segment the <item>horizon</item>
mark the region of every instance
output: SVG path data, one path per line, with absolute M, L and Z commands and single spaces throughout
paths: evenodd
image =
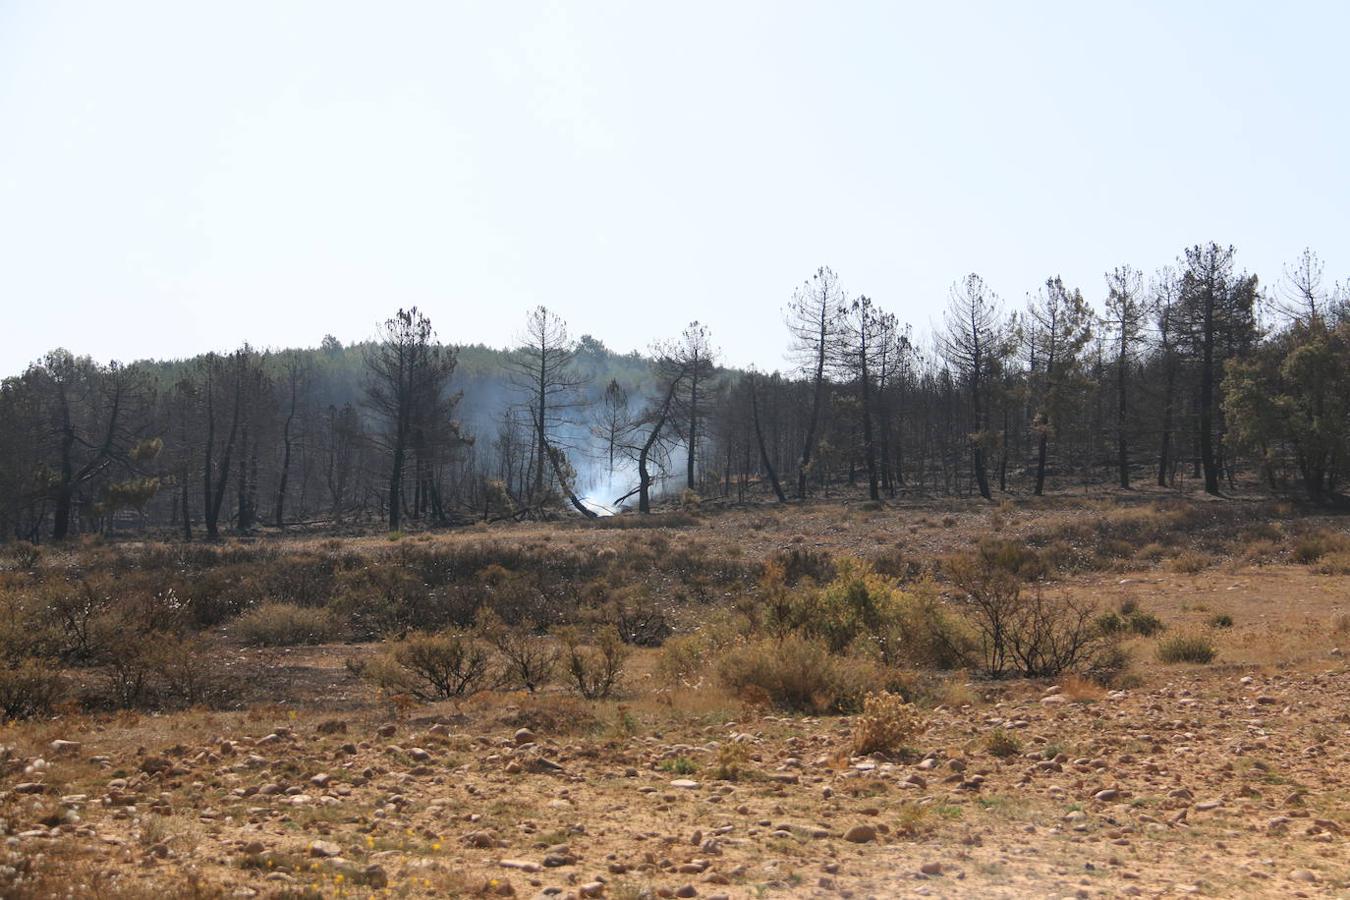
M 837 10 L 770 3 L 698 7 L 682 18 L 620 7 L 552 7 L 523 14 L 469 5 L 407 7 L 383 18 L 321 4 L 225 13 L 154 2 L 114 8 L 78 3 L 0 8 L 0 239 L 0 293 L 19 313 L 0 337 L 0 371 L 15 374 L 56 346 L 103 360 L 173 359 L 250 343 L 275 348 L 316 345 L 325 333 L 355 344 L 397 307 L 420 306 L 448 344 L 511 347 L 529 308 L 541 304 L 619 353 L 640 352 L 696 319 L 708 325 L 727 366 L 785 369 L 782 310 L 795 286 L 829 264 L 851 296 L 864 292 L 927 338 L 954 281 L 975 270 L 1011 309 L 1056 273 L 1099 307 L 1105 272 L 1128 262 L 1149 275 L 1194 242 L 1234 244 L 1239 263 L 1271 287 L 1306 245 L 1323 255 L 1329 283 L 1349 275 L 1350 178 L 1336 155 L 1350 131 L 1335 115 L 1336 41 L 1350 23 L 1350 10 L 1312 3 L 1276 12 L 1254 4 L 1224 8 L 1223 19 L 1158 3 L 1112 13 L 1055 3 L 1028 15 L 987 2 L 940 10 L 858 4 Z

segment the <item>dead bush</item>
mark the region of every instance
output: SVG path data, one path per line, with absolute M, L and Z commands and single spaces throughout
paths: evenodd
M 912 741 L 926 729 L 927 723 L 923 716 L 914 705 L 905 703 L 901 696 L 883 691 L 879 693 L 868 693 L 864 699 L 862 713 L 855 719 L 852 735 L 854 755 L 864 755 L 876 752 L 893 753 L 909 746 Z
M 1031 551 L 1007 541 L 983 541 L 976 552 L 949 559 L 948 570 L 952 583 L 964 594 L 965 611 L 974 629 L 981 663 L 988 676 L 999 677 L 1012 672 L 1029 677 L 1051 677 L 1080 666 L 1089 666 L 1095 653 L 1103 647 L 1104 635 L 1093 604 L 1067 595 L 1048 596 L 1038 587 L 1030 592 L 1024 589 L 1027 582 L 1043 577 L 1044 569 Z
M 332 614 L 327 609 L 299 606 L 292 603 L 275 602 L 264 604 L 242 615 L 233 625 L 234 634 L 244 643 L 251 646 L 287 646 L 324 643 L 335 639 L 340 631 Z
M 221 670 L 216 656 L 202 637 L 165 635 L 155 641 L 152 650 L 152 659 L 156 667 L 156 675 L 164 701 L 177 706 L 194 707 L 226 708 L 235 704 L 241 693 L 241 686 L 236 679 Z
M 502 663 L 501 682 L 503 686 L 524 688 L 533 693 L 552 681 L 561 654 L 556 642 L 536 633 L 532 623 L 526 622 L 510 626 L 489 610 L 484 610 L 479 616 L 476 628 L 478 634 L 500 653 Z
M 609 697 L 621 679 L 624 665 L 631 651 L 625 644 L 616 626 L 599 628 L 594 634 L 587 636 L 575 627 L 559 629 L 555 632 L 561 643 L 564 666 L 571 684 L 585 699 L 599 699 Z
M 0 712 L 4 719 L 18 719 L 48 713 L 67 696 L 66 684 L 55 664 L 50 661 L 28 658 L 15 664 L 0 667 Z

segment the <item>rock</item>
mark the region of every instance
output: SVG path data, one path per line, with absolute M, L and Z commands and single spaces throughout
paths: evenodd
M 581 898 L 597 898 L 603 896 L 605 886 L 603 882 L 596 881 L 583 884 L 577 889 Z
M 1105 789 L 1097 792 L 1093 795 L 1094 799 L 1099 801 L 1106 802 L 1112 801 L 1118 799 L 1122 796 L 1122 792 L 1117 789 Z
M 331 776 L 326 773 L 318 773 L 310 779 L 311 784 L 321 788 L 328 786 L 331 780 Z
M 853 843 L 868 843 L 874 841 L 877 835 L 875 828 L 869 825 L 860 824 L 852 827 L 844 834 L 844 839 Z
M 696 781 L 688 779 L 677 779 L 670 782 L 671 787 L 692 790 L 698 790 L 702 785 Z
M 530 861 L 514 859 L 504 859 L 499 861 L 499 865 L 504 868 L 512 869 L 530 873 L 536 873 L 542 871 L 542 865 Z
M 380 890 L 386 888 L 388 884 L 388 877 L 386 871 L 378 864 L 371 864 L 361 869 L 361 879 L 366 886 L 376 890 Z
M 530 729 L 522 727 L 515 732 L 514 737 L 514 741 L 517 746 L 534 743 L 536 742 L 536 736 Z
M 78 753 L 82 746 L 80 742 L 66 740 L 56 739 L 49 744 L 49 748 L 54 755 L 69 755 Z
M 334 858 L 341 856 L 341 848 L 335 843 L 329 841 L 317 840 L 310 843 L 308 850 L 308 855 L 315 858 Z
M 1319 881 L 1319 877 L 1315 872 L 1305 869 L 1299 869 L 1291 872 L 1289 877 L 1293 880 L 1309 883 L 1315 883 Z
M 495 848 L 498 844 L 497 838 L 489 831 L 475 831 L 467 834 L 461 839 L 465 845 L 473 848 L 484 849 Z
M 1056 694 L 1043 697 L 1040 701 L 1041 704 L 1045 706 L 1052 706 L 1063 705 L 1068 702 L 1066 698 L 1061 695 Z
M 388 723 L 379 727 L 377 730 L 377 736 L 387 738 L 395 735 L 397 731 L 397 726 L 392 723 Z
M 685 898 L 696 897 L 698 893 L 697 889 L 691 884 L 686 884 L 676 889 L 675 893 L 675 897 L 680 898 Z
M 39 794 L 45 792 L 45 785 L 37 782 L 27 782 L 16 784 L 13 789 L 16 794 Z
M 944 869 L 942 862 L 927 862 L 921 866 L 919 871 L 923 874 L 929 876 L 942 876 Z

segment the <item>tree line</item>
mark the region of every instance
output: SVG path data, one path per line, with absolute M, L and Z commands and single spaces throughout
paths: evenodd
M 1200 487 L 1211 494 L 1236 490 L 1244 478 L 1276 491 L 1298 489 L 1319 502 L 1336 496 L 1345 472 L 1350 423 L 1350 300 L 1345 284 L 1327 285 L 1318 255 L 1306 250 L 1270 288 L 1239 267 L 1233 247 L 1198 244 L 1149 276 L 1127 264 L 1106 273 L 1094 300 L 1053 274 L 1019 303 L 1006 302 L 976 273 L 953 284 L 941 322 L 926 341 L 871 296 L 847 292 L 839 275 L 822 266 L 794 291 L 784 308 L 789 366 L 771 373 L 725 368 L 708 327 L 697 322 L 642 354 L 617 354 L 592 337 L 572 338 L 564 321 L 543 306 L 530 311 L 514 350 L 445 344 L 420 309 L 398 310 L 364 343 L 346 346 L 330 337 L 314 350 L 261 351 L 250 346 L 187 360 L 103 364 L 56 349 L 0 385 L 0 532 L 6 540 L 59 541 L 85 532 L 170 531 L 187 541 L 264 528 L 442 525 L 571 513 L 591 517 L 629 506 L 648 513 L 659 497 L 793 500 L 857 489 L 875 501 L 904 496 L 1042 495 L 1050 481 L 1060 485 Z

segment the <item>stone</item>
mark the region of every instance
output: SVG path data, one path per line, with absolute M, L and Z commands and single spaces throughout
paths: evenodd
M 341 856 L 341 848 L 335 843 L 329 841 L 317 840 L 310 843 L 308 850 L 308 855 L 317 858 L 334 858 Z
M 844 840 L 854 843 L 868 843 L 874 841 L 877 835 L 876 829 L 872 826 L 863 824 L 852 826 L 844 835 Z
M 929 876 L 941 876 L 944 871 L 943 863 L 934 861 L 926 863 L 921 866 L 919 871 L 923 874 Z
M 514 735 L 514 741 L 517 746 L 534 743 L 536 742 L 536 736 L 529 728 L 519 728 Z

